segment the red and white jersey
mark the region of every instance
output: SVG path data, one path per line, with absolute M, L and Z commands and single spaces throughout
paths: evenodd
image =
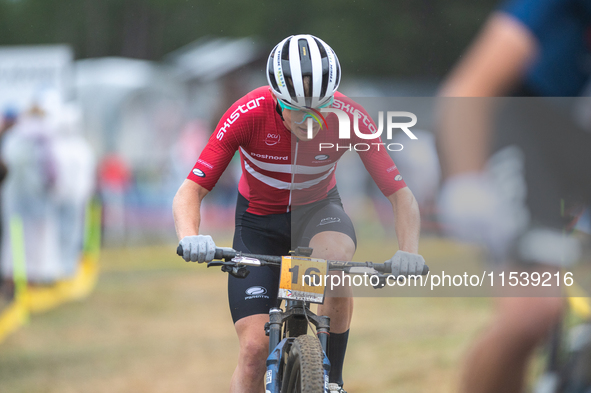
M 357 152 L 366 168 L 384 195 L 389 196 L 406 185 L 386 149 L 379 139 L 365 140 L 358 137 L 352 131 L 350 140 L 339 140 L 338 117 L 334 114 L 324 113 L 327 125 L 322 128 L 313 140 L 299 141 L 284 124 L 268 87 L 259 87 L 238 100 L 223 116 L 196 163 L 188 178 L 209 190 L 213 188 L 237 150 L 240 152 L 242 171 L 238 190 L 249 202 L 248 212 L 259 215 L 283 213 L 290 211 L 291 207 L 314 202 L 326 198 L 328 191 L 336 185 L 335 174 L 337 162 L 351 144 L 370 142 L 371 149 Z M 360 111 L 359 131 L 365 135 L 376 129 L 372 120 L 361 106 L 342 94 L 336 93 L 332 107 L 343 110 L 348 114 L 353 125 L 355 110 Z

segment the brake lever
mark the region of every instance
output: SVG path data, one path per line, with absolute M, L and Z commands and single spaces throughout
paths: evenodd
M 379 274 L 377 276 L 379 279 L 379 281 L 377 285 L 373 286 L 374 289 L 380 289 L 385 287 L 387 278 L 388 277 L 387 275 Z
M 250 273 L 250 271 L 244 266 L 235 266 L 221 265 L 221 270 L 228 273 L 233 276 L 240 279 L 246 278 Z

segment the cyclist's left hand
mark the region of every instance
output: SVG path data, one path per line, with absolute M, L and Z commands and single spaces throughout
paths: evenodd
M 397 276 L 400 275 L 420 275 L 422 274 L 425 263 L 423 256 L 399 250 L 395 254 L 388 262 L 392 262 L 392 273 Z

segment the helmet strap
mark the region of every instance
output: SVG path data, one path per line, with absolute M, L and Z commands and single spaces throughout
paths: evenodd
M 283 116 L 281 107 L 278 102 L 277 100 L 276 105 L 276 110 L 280 117 L 281 117 L 282 121 L 284 121 L 285 120 Z

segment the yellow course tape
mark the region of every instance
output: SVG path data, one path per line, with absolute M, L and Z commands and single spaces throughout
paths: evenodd
M 587 319 L 591 318 L 591 300 L 586 292 L 575 282 L 571 287 L 567 287 L 568 301 L 571 308 L 574 314 L 583 319 Z
M 88 296 L 95 287 L 98 277 L 98 261 L 100 250 L 101 205 L 94 201 L 89 204 L 86 214 L 87 224 L 85 230 L 84 250 L 76 274 L 70 279 L 61 280 L 50 286 L 26 286 L 26 272 L 24 256 L 24 235 L 22 229 L 22 223 L 18 217 L 11 221 L 11 233 L 14 263 L 16 291 L 14 300 L 9 306 L 0 311 L 0 344 L 10 334 L 23 325 L 27 323 L 29 314 L 47 311 L 69 301 L 79 300 Z
M 26 298 L 26 304 L 29 310 L 33 313 L 37 313 L 44 312 L 56 307 L 65 302 L 83 299 L 90 294 L 96 283 L 98 276 L 98 265 L 96 261 L 88 257 L 83 257 L 78 269 L 77 273 L 73 278 L 59 281 L 50 286 L 33 287 L 29 286 Z
M 22 326 L 27 323 L 29 313 L 38 313 L 47 311 L 69 301 L 81 300 L 89 295 L 95 286 L 98 276 L 98 259 L 88 256 L 84 256 L 81 261 L 77 273 L 73 278 L 59 281 L 51 286 L 35 287 L 29 286 L 24 294 L 15 298 L 13 302 L 6 308 L 0 311 L 0 343 L 10 334 Z
M 28 319 L 29 312 L 26 305 L 24 301 L 20 301 L 15 299 L 6 309 L 4 309 L 0 315 L 0 343 L 6 337 L 16 330 L 21 326 L 27 323 Z

